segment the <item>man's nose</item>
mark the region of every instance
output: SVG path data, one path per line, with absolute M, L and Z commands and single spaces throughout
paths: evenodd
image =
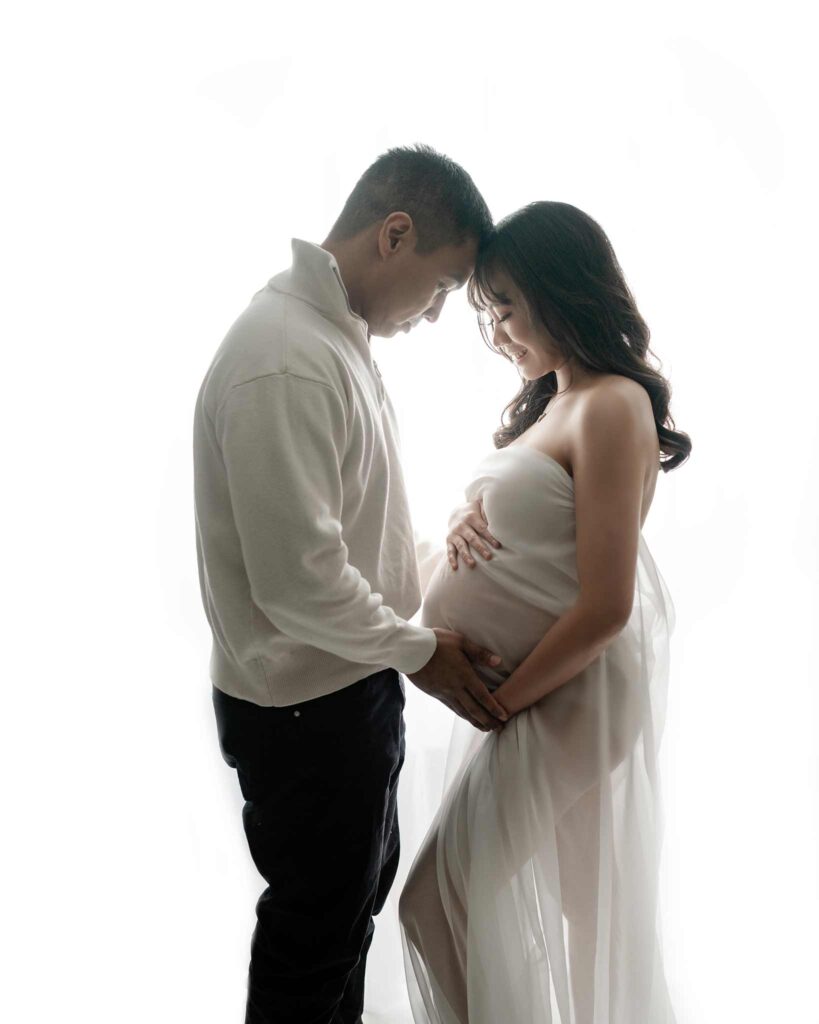
M 442 310 L 447 296 L 444 292 L 423 315 L 430 323 L 436 322 Z

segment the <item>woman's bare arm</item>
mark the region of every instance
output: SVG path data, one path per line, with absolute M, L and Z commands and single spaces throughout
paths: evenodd
M 647 470 L 647 452 L 651 450 L 641 396 L 635 389 L 619 387 L 597 389 L 580 412 L 570 455 L 574 482 L 577 562 L 579 594 L 575 603 L 555 622 L 537 646 L 493 694 L 511 714 L 530 706 L 583 671 L 625 627 L 631 612 L 634 595 L 644 481 Z

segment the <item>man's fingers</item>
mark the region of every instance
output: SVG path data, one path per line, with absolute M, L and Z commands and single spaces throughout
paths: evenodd
M 465 690 L 458 693 L 458 698 L 462 706 L 472 720 L 477 722 L 477 726 L 485 732 L 501 726 L 501 722 L 491 714 L 483 709 L 479 701 L 474 698 L 469 690 Z
M 458 706 L 447 698 L 442 696 L 437 698 L 454 713 L 457 715 L 461 716 L 461 710 L 459 706 Z
M 485 731 L 479 722 L 468 713 L 468 712 L 459 702 L 442 697 L 440 697 L 441 702 L 445 704 L 453 713 L 467 721 L 476 728 Z
M 496 667 L 500 664 L 502 659 L 495 653 L 474 643 L 466 638 L 463 639 L 463 650 L 468 659 L 474 664 L 479 664 L 491 667 Z
M 478 722 L 463 708 L 459 702 L 442 696 L 439 699 L 455 714 L 459 717 L 461 717 L 468 721 L 477 728 L 481 728 Z
M 475 681 L 469 684 L 469 691 L 473 698 L 495 718 L 505 722 L 509 719 L 509 715 L 507 711 L 485 686 L 477 677 Z
M 457 694 L 453 694 L 449 696 L 439 695 L 438 699 L 455 714 L 467 721 L 474 727 L 482 731 L 488 731 L 494 728 L 499 728 L 501 723 L 482 714 L 478 701 L 472 698 L 466 689 Z

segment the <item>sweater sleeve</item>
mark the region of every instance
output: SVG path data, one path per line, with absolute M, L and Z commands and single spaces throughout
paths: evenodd
M 351 662 L 390 666 L 407 674 L 419 670 L 433 655 L 437 640 L 432 630 L 410 624 L 391 609 L 348 560 L 348 550 L 342 537 L 341 512 L 343 499 L 341 469 L 346 443 L 346 417 L 342 397 L 329 385 L 287 373 L 270 374 L 233 387 L 217 413 L 215 426 L 226 470 L 231 503 L 254 602 L 279 630 L 297 641 L 328 651 Z

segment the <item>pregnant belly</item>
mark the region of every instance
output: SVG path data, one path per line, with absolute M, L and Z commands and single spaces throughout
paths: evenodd
M 499 576 L 497 566 L 490 567 L 479 560 L 472 570 L 461 563 L 457 570 L 452 569 L 444 556 L 434 571 L 424 596 L 421 621 L 424 626 L 445 628 L 459 633 L 502 657 L 501 665 L 494 669 L 476 666 L 476 672 L 491 690 L 496 688 L 533 650 L 556 619 L 556 615 L 531 605 L 516 594 L 513 580 L 504 582 Z
M 538 728 L 548 729 L 550 749 L 553 755 L 549 770 L 553 791 L 564 779 L 567 792 L 582 792 L 599 770 L 599 746 L 602 730 L 608 733 L 608 754 L 612 769 L 627 755 L 640 733 L 649 666 L 641 665 L 641 634 L 628 627 L 595 659 L 574 678 L 547 695 L 538 705 L 543 713 Z M 498 566 L 489 571 L 479 559 L 472 570 L 462 565 L 453 572 L 445 556 L 433 573 L 424 597 L 421 619 L 423 625 L 454 630 L 501 656 L 503 662 L 497 669 L 475 666 L 476 673 L 491 690 L 496 689 L 537 645 L 559 615 L 535 607 L 514 592 L 514 579 L 506 587 L 498 576 Z

